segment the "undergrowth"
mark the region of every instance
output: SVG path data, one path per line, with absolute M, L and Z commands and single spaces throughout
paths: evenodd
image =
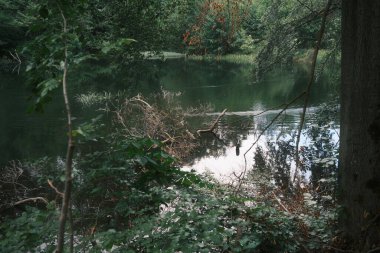
M 167 152 L 169 143 L 152 139 L 147 136 L 128 136 L 128 122 L 120 123 L 130 115 L 127 110 L 112 110 L 116 115 L 116 126 L 123 126 L 120 131 L 104 132 L 104 126 L 98 122 L 99 118 L 82 125 L 75 131 L 78 149 L 74 164 L 73 194 L 71 202 L 72 210 L 67 233 L 73 235 L 74 252 L 268 252 L 328 252 L 339 243 L 336 230 L 338 208 L 335 195 L 336 147 L 332 142 L 330 125 L 334 114 L 327 105 L 320 112 L 326 116 L 303 133 L 311 138 L 310 146 L 302 147 L 303 171 L 311 171 L 310 183 L 305 180 L 302 187 L 293 186 L 291 176 L 291 161 L 294 157 L 292 141 L 272 143 L 268 148 L 257 148 L 255 155 L 255 165 L 250 171 L 238 191 L 235 186 L 225 185 L 207 176 L 182 171 L 177 165 L 177 158 Z M 63 186 L 64 167 L 62 159 L 43 158 L 37 161 L 13 163 L 1 169 L 1 199 L 0 252 L 54 252 L 58 227 L 58 211 L 62 200 L 59 191 Z M 130 107 L 136 106 L 138 110 L 144 109 L 144 124 L 152 111 L 166 117 L 163 109 L 158 110 L 140 98 L 123 100 Z M 19 201 L 39 196 L 38 200 L 26 202 Z M 149 125 L 153 129 L 162 129 L 163 121 L 156 127 Z M 117 113 L 124 117 L 118 118 Z

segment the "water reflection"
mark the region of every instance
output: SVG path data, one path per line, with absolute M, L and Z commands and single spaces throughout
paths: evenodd
M 236 162 L 236 158 L 241 158 L 247 147 L 254 140 L 255 134 L 254 129 L 259 128 L 273 116 L 269 113 L 260 117 L 252 117 L 253 113 L 286 103 L 298 95 L 304 88 L 307 81 L 307 73 L 303 68 L 277 69 L 263 77 L 261 81 L 256 83 L 252 83 L 252 65 L 246 65 L 222 62 L 213 63 L 179 59 L 164 61 L 148 61 L 142 62 L 131 68 L 112 70 L 106 70 L 105 66 L 97 63 L 82 65 L 70 77 L 70 93 L 72 97 L 92 91 L 105 92 L 116 92 L 126 89 L 131 96 L 141 93 L 146 96 L 162 89 L 182 93 L 181 100 L 183 107 L 195 107 L 201 104 L 209 104 L 213 107 L 216 114 L 226 108 L 228 112 L 217 128 L 218 139 L 213 136 L 209 136 L 201 139 L 202 147 L 198 150 L 196 160 L 188 163 L 193 165 L 199 160 L 206 157 L 210 158 L 209 166 L 219 167 L 240 166 Z M 44 114 L 26 114 L 28 103 L 27 99 L 30 95 L 25 87 L 25 80 L 23 76 L 0 73 L 0 98 L 2 102 L 0 109 L 0 165 L 12 159 L 32 159 L 44 156 L 55 156 L 64 154 L 66 144 L 65 125 L 65 118 L 62 98 L 59 89 L 54 95 L 53 100 L 46 108 Z M 332 89 L 327 75 L 321 75 L 316 84 L 311 97 L 311 104 L 316 106 L 325 101 Z M 73 113 L 77 119 L 73 122 L 77 124 L 95 116 L 97 112 L 86 110 L 74 102 Z M 280 125 L 285 129 L 298 120 L 296 115 L 292 115 L 289 111 Z M 193 117 L 189 120 L 195 130 L 201 128 L 198 117 Z M 226 160 L 219 165 L 212 157 L 228 156 L 235 160 Z M 279 131 L 274 128 L 266 132 L 263 140 Z M 240 156 L 236 156 L 236 143 L 240 143 Z M 210 114 L 207 121 L 211 122 L 215 116 Z
M 256 147 L 261 146 L 265 148 L 268 141 L 275 140 L 281 137 L 290 135 L 293 130 L 297 127 L 302 109 L 297 107 L 296 109 L 290 109 L 276 120 L 270 128 L 265 131 L 263 135 L 259 138 L 260 134 L 279 112 L 276 110 L 268 111 L 262 114 L 258 111 L 236 112 L 231 112 L 222 118 L 215 131 L 215 135 L 212 134 L 202 135 L 201 142 L 201 146 L 193 159 L 184 166 L 185 171 L 193 169 L 200 173 L 207 172 L 211 173 L 216 177 L 222 180 L 229 180 L 234 172 L 238 176 L 244 169 L 252 167 L 254 152 Z M 311 108 L 308 113 L 315 111 L 315 108 Z M 252 143 L 257 142 L 252 148 Z M 253 116 L 259 114 L 259 116 Z
M 225 116 L 215 130 L 215 135 L 210 134 L 202 136 L 201 146 L 194 158 L 182 167 L 186 170 L 194 170 L 200 173 L 206 172 L 211 174 L 219 180 L 229 182 L 234 179 L 246 169 L 250 169 L 253 165 L 256 148 L 260 147 L 265 152 L 269 151 L 268 143 L 276 143 L 279 141 L 285 143 L 293 143 L 288 147 L 293 147 L 288 152 L 292 153 L 295 145 L 295 135 L 299 127 L 299 123 L 302 112 L 302 108 L 294 108 L 286 110 L 267 130 L 266 128 L 278 114 L 281 110 L 275 110 L 267 111 L 257 116 L 246 116 L 249 115 L 256 115 L 258 111 L 236 112 L 231 112 Z M 315 149 L 318 146 L 313 146 L 313 141 L 307 132 L 310 131 L 310 126 L 319 127 L 317 121 L 316 112 L 321 108 L 317 107 L 312 107 L 307 110 L 307 116 L 308 120 L 300 140 L 300 147 L 306 149 L 311 147 Z M 328 141 L 337 145 L 339 141 L 339 125 L 334 124 L 328 126 L 326 130 L 331 137 Z M 304 176 L 307 181 L 310 176 L 310 171 L 305 171 Z M 295 165 L 293 161 L 290 168 L 293 176 Z M 237 148 L 239 148 L 239 154 L 237 154 Z

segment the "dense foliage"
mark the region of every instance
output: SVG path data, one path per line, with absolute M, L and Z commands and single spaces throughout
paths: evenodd
M 117 121 L 112 135 L 102 133 L 104 126 L 99 117 L 90 122 L 81 124 L 74 133 L 78 141 L 78 152 L 74 164 L 74 187 L 72 199 L 72 216 L 68 232 L 74 234 L 74 248 L 78 252 L 107 250 L 113 252 L 154 252 L 160 250 L 164 252 L 281 252 L 300 252 L 304 246 L 311 250 L 324 250 L 333 240 L 336 222 L 336 208 L 334 187 L 336 167 L 334 155 L 335 148 L 331 146 L 331 153 L 323 153 L 322 160 L 307 160 L 309 152 L 321 150 L 319 145 L 329 145 L 323 128 L 318 132 L 312 124 L 305 133 L 316 140 L 305 149 L 305 165 L 314 166 L 304 170 L 312 173 L 312 184 L 300 190 L 291 184 L 290 163 L 294 156 L 291 142 L 270 143 L 268 148 L 256 150 L 255 165 L 239 187 L 223 185 L 211 178 L 182 171 L 176 166 L 176 159 L 166 153 L 162 143 L 148 138 L 125 138 L 125 132 Z M 60 194 L 57 189 L 63 189 L 64 162 L 60 159 L 45 158 L 32 163 L 14 163 L 2 169 L 2 182 L 8 182 L 1 190 L 8 195 L 3 196 L 2 213 L 12 214 L 2 221 L 0 237 L 0 250 L 13 251 L 51 252 L 55 245 Z M 326 122 L 335 118 L 335 112 L 326 106 L 315 118 Z M 15 205 L 16 200 L 37 196 L 45 198 L 49 203 L 40 202 Z M 82 102 L 89 103 L 88 99 L 81 98 Z

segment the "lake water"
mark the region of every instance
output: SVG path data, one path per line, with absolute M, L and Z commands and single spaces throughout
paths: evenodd
M 217 174 L 228 175 L 236 168 L 241 169 L 245 162 L 243 155 L 257 137 L 257 129 L 261 129 L 279 112 L 274 110 L 257 117 L 252 117 L 257 113 L 290 101 L 302 92 L 307 85 L 308 73 L 305 66 L 295 66 L 287 68 L 280 68 L 268 73 L 259 81 L 255 82 L 253 67 L 249 65 L 220 62 L 207 62 L 178 59 L 163 61 L 147 61 L 136 67 L 136 71 L 129 69 L 118 71 L 105 71 L 101 65 L 87 66 L 80 70 L 81 75 L 70 75 L 70 94 L 85 94 L 90 91 L 103 92 L 116 92 L 120 90 L 128 90 L 131 95 L 141 93 L 146 95 L 157 92 L 162 89 L 181 93 L 180 101 L 184 107 L 195 107 L 206 103 L 214 109 L 208 116 L 211 124 L 218 114 L 226 108 L 227 112 L 216 129 L 219 140 L 211 136 L 205 136 L 197 155 L 184 167 L 188 169 L 195 168 L 199 171 L 209 170 Z M 8 161 L 16 159 L 32 159 L 44 156 L 64 156 L 66 148 L 66 129 L 63 99 L 58 89 L 51 103 L 47 105 L 43 114 L 27 114 L 27 108 L 30 103 L 27 99 L 31 94 L 25 85 L 26 81 L 22 75 L 7 73 L 0 73 L 0 98 L 2 105 L 0 109 L 0 164 L 3 165 Z M 263 136 L 261 142 L 276 138 L 280 132 L 295 128 L 299 122 L 302 100 L 296 102 Z M 327 100 L 330 94 L 336 92 L 337 88 L 329 79 L 327 73 L 318 77 L 311 94 L 310 105 L 314 109 Z M 92 117 L 95 113 L 74 102 L 73 111 L 76 118 L 75 122 L 81 122 Z M 190 123 L 196 125 L 199 120 L 194 115 L 189 118 Z M 236 156 L 236 145 L 240 142 L 240 155 Z M 247 160 L 252 161 L 253 151 L 247 155 Z

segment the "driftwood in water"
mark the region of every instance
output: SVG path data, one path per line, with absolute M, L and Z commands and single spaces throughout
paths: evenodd
M 227 110 L 228 109 L 224 109 L 223 111 L 217 118 L 214 122 L 209 129 L 201 130 L 197 130 L 198 135 L 200 135 L 202 133 L 213 133 L 213 131 L 217 125 L 219 121 L 225 114 Z

